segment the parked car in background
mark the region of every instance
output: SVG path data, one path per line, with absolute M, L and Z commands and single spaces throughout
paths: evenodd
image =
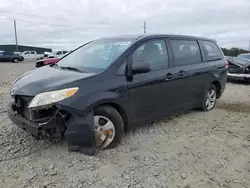
M 247 59 L 238 57 L 234 57 L 226 56 L 227 62 L 228 60 L 229 66 L 227 75 L 228 77 L 228 81 L 238 80 L 241 81 L 245 81 L 249 82 L 250 80 L 250 58 L 249 60 Z
M 14 54 L 18 54 L 18 55 L 22 56 L 22 52 L 14 52 Z
M 47 65 L 56 63 L 61 59 L 59 58 L 43 58 L 45 59 L 41 59 L 36 62 L 36 66 L 37 68 Z
M 67 52 L 66 54 L 64 54 L 55 58 L 50 58 L 50 56 L 44 57 L 44 58 L 39 60 L 36 62 L 36 66 L 37 68 L 47 65 L 57 63 L 60 59 L 68 54 Z
M 70 151 L 78 151 L 92 155 L 96 149 L 111 148 L 119 144 L 126 130 L 138 125 L 191 109 L 199 108 L 204 111 L 210 111 L 214 109 L 217 100 L 223 93 L 226 85 L 228 64 L 222 52 L 214 40 L 205 38 L 188 36 L 159 34 L 155 35 L 121 36 L 95 40 L 84 45 L 75 50 L 51 66 L 45 66 L 31 71 L 22 76 L 13 83 L 10 94 L 12 98 L 8 106 L 8 115 L 12 122 L 21 128 L 40 138 L 48 138 L 65 137 Z
M 250 61 L 250 53 L 243 53 L 245 54 L 241 54 L 236 57 L 247 59 L 249 59 Z
M 23 57 L 19 55 L 12 52 L 0 52 L 0 62 L 6 62 L 10 61 L 14 63 L 18 63 L 19 61 L 23 61 L 24 59 Z
M 39 58 L 43 57 L 43 54 L 37 54 L 37 52 L 35 51 L 25 51 L 22 53 L 22 57 L 23 56 L 25 60 L 29 61 L 41 59 Z
M 70 52 L 68 51 L 62 50 L 60 51 L 56 51 L 56 52 L 49 55 L 48 54 L 48 58 L 59 58 L 67 54 L 68 53 Z

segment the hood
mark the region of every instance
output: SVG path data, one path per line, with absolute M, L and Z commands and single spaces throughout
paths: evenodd
M 242 67 L 242 68 L 250 66 L 250 61 L 246 59 L 235 57 L 234 58 L 228 59 L 226 59 L 230 62 L 229 63 L 239 66 L 237 67 Z
M 57 58 L 51 58 L 53 59 L 48 59 L 44 60 L 44 65 L 55 63 L 56 63 L 61 59 Z
M 51 61 L 60 60 L 60 58 L 44 58 L 39 60 L 35 61 L 38 62 Z
M 40 93 L 59 89 L 63 89 L 66 84 L 95 75 L 95 73 L 81 73 L 73 71 L 65 70 L 61 70 L 61 69 L 48 66 L 46 66 L 26 73 L 14 82 L 13 86 L 11 90 L 11 95 L 17 95 L 34 96 Z

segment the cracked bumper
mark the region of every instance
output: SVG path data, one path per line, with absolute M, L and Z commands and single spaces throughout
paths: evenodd
M 40 126 L 36 124 L 32 123 L 24 118 L 17 114 L 9 107 L 8 108 L 8 116 L 11 121 L 16 125 L 22 129 L 30 133 L 35 136 L 37 136 L 41 133 L 39 133 L 41 129 L 41 126 Z
M 35 123 L 28 120 L 23 117 L 15 112 L 12 108 L 10 103 L 8 106 L 8 116 L 12 122 L 22 129 L 39 138 L 65 138 L 68 145 L 69 151 L 78 151 L 84 154 L 89 155 L 94 155 L 96 148 L 96 144 L 94 128 L 93 126 L 94 116 L 93 112 L 90 112 L 84 115 L 80 112 L 67 107 L 62 107 L 62 109 L 67 111 L 71 115 L 67 122 L 65 118 L 57 119 L 56 115 L 47 122 L 45 123 Z
M 227 73 L 228 80 L 244 81 L 250 82 L 250 74 L 239 74 L 231 73 Z
M 51 118 L 48 122 L 40 124 L 39 123 L 35 123 L 30 121 L 18 114 L 11 108 L 11 104 L 9 104 L 8 107 L 8 116 L 11 121 L 20 128 L 28 132 L 34 136 L 36 136 L 40 138 L 61 138 L 63 137 L 64 125 L 64 120 L 62 119 Z

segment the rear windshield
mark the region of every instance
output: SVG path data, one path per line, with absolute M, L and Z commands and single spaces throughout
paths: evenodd
M 132 40 L 126 39 L 111 39 L 107 40 L 97 40 L 89 43 L 79 48 L 60 60 L 58 63 L 59 66 L 68 66 L 77 68 L 83 71 L 84 72 L 99 72 L 109 67 L 125 50 L 129 48 L 133 42 Z

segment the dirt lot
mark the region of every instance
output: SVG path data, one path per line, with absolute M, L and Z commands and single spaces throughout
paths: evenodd
M 220 187 L 235 188 L 250 187 L 250 85 L 234 84 L 228 84 L 225 93 L 218 103 L 216 109 L 208 113 L 193 111 L 186 114 L 159 121 L 130 132 L 125 138 L 120 146 L 111 150 L 106 150 L 93 157 L 86 156 L 78 153 L 69 153 L 64 142 L 52 143 L 48 141 L 37 141 L 11 123 L 7 117 L 6 106 L 9 99 L 9 92 L 11 84 L 16 78 L 25 72 L 34 68 L 34 63 L 21 63 L 17 64 L 7 63 L 0 63 L 0 188 L 17 187 L 56 187 L 60 188 L 65 187 L 77 188 L 82 187 L 112 187 L 150 188 L 159 187 L 166 188 L 183 187 L 187 188 Z

